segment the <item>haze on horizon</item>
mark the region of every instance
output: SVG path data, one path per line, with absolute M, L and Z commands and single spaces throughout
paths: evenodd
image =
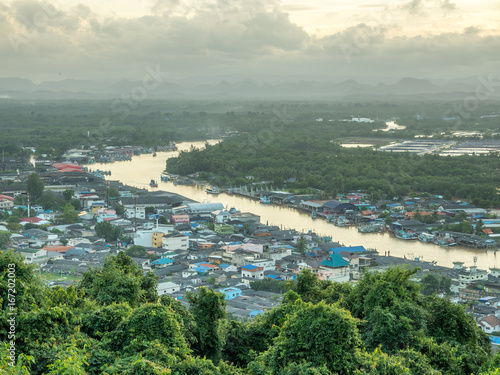
M 172 79 L 186 77 L 231 75 L 257 78 L 278 76 L 299 77 L 411 77 L 441 79 L 453 79 L 482 75 L 497 75 L 500 58 L 500 2 L 491 0 L 401 0 L 384 3 L 372 0 L 353 3 L 349 1 L 303 0 L 264 1 L 260 0 L 153 0 L 136 2 L 129 0 L 87 1 L 83 4 L 64 0 L 42 2 L 35 0 L 6 0 L 0 7 L 0 65 L 0 77 L 18 77 L 31 79 L 35 82 L 71 79 L 142 79 L 147 66 L 159 66 L 162 72 Z

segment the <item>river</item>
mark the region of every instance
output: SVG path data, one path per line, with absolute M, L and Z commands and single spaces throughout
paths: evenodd
M 436 261 L 439 266 L 452 267 L 454 261 L 464 261 L 466 266 L 473 266 L 473 258 L 477 255 L 477 264 L 480 268 L 487 269 L 491 267 L 500 266 L 500 262 L 495 251 L 491 250 L 481 250 L 458 247 L 440 247 L 430 243 L 423 243 L 419 241 L 407 241 L 396 239 L 388 233 L 359 233 L 355 227 L 343 228 L 337 227 L 321 219 L 313 219 L 307 214 L 283 206 L 265 205 L 250 199 L 233 195 L 221 194 L 216 196 L 207 194 L 204 186 L 175 185 L 171 182 L 160 182 L 160 176 L 166 165 L 166 159 L 177 155 L 177 152 L 159 152 L 156 157 L 148 154 L 133 157 L 131 161 L 116 162 L 107 164 L 95 164 L 88 166 L 92 169 L 110 170 L 112 174 L 108 179 L 117 180 L 134 187 L 151 189 L 149 183 L 151 179 L 158 180 L 159 185 L 158 189 L 173 192 L 200 202 L 221 202 L 228 208 L 233 207 L 243 212 L 251 212 L 261 216 L 261 222 L 302 231 L 310 230 L 322 235 L 331 236 L 333 241 L 349 246 L 356 246 L 361 245 L 367 248 L 376 248 L 381 255 L 389 251 L 391 256 L 411 258 L 419 257 L 425 261 Z M 178 144 L 179 150 L 189 150 L 191 146 L 202 148 L 206 142 L 187 142 Z M 219 142 L 212 139 L 211 144 Z

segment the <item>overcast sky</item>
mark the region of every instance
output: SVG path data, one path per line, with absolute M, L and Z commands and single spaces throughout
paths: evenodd
M 4 0 L 0 6 L 0 77 L 23 77 L 39 82 L 43 80 L 125 78 L 142 80 L 148 66 L 155 67 L 172 78 L 237 74 L 253 77 L 281 75 L 300 76 L 361 77 L 365 76 L 400 77 L 457 78 L 490 74 L 500 76 L 500 0 L 397 0 L 392 2 L 337 0 L 98 0 L 87 0 L 83 3 L 67 0 L 42 2 L 29 0 Z

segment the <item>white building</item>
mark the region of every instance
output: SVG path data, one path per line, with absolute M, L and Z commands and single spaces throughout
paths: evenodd
M 179 234 L 172 234 L 163 236 L 162 241 L 162 248 L 170 250 L 188 250 L 189 246 L 189 237 L 186 235 L 178 233 Z
M 162 283 L 158 283 L 157 290 L 159 296 L 163 295 L 164 294 L 172 294 L 176 292 L 180 291 L 180 285 L 170 282 L 164 282 Z
M 271 259 L 267 259 L 263 258 L 264 259 L 259 259 L 253 260 L 250 264 L 258 267 L 262 267 L 264 271 L 273 271 L 276 269 L 275 266 L 275 260 Z
M 42 249 L 23 249 L 21 250 L 15 251 L 18 252 L 22 255 L 24 259 L 24 263 L 47 263 L 48 260 L 47 251 Z
M 264 277 L 264 271 L 263 267 L 261 267 L 253 265 L 246 265 L 241 268 L 241 274 L 242 278 L 255 279 L 263 279 Z
M 478 321 L 478 325 L 485 333 L 500 332 L 500 319 L 499 319 L 494 315 L 490 315 Z
M 477 266 L 471 266 L 468 270 L 464 270 L 460 271 L 459 276 L 459 288 L 465 288 L 468 284 L 481 280 L 488 280 L 488 271 L 484 270 L 477 269 Z

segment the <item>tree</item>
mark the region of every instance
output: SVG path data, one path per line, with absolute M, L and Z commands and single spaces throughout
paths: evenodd
M 145 247 L 138 245 L 134 245 L 125 250 L 125 254 L 126 254 L 131 257 L 143 257 L 146 255 L 146 251 Z
M 78 214 L 75 209 L 73 205 L 70 203 L 68 203 L 64 206 L 62 218 L 63 224 L 70 224 L 74 223 L 78 221 Z
M 120 193 L 118 189 L 114 187 L 109 187 L 107 193 L 109 198 L 116 198 L 120 197 Z
M 27 183 L 27 190 L 31 200 L 33 202 L 37 201 L 42 195 L 44 190 L 44 184 L 39 178 L 38 174 L 34 173 L 31 173 L 28 178 Z
M 351 373 L 355 367 L 355 358 L 357 349 L 361 346 L 361 338 L 357 327 L 358 321 L 352 317 L 349 311 L 321 302 L 316 305 L 310 303 L 304 304 L 294 313 L 285 322 L 269 354 L 270 358 L 270 366 L 274 374 L 293 362 L 298 363 L 305 362 L 310 363 L 314 366 L 325 366 L 334 373 L 344 374 Z
M 157 298 L 157 277 L 150 273 L 145 275 L 140 267 L 128 256 L 121 251 L 117 256 L 107 256 L 103 268 L 91 268 L 83 274 L 79 287 L 85 291 L 87 297 L 96 300 L 99 304 L 108 305 L 115 302 L 118 303 L 128 302 L 132 307 L 142 302 L 154 302 Z
M 207 357 L 217 364 L 220 361 L 223 344 L 223 335 L 221 331 L 221 320 L 225 317 L 226 313 L 225 308 L 226 304 L 225 299 L 223 294 L 201 286 L 198 293 L 187 292 L 186 296 L 191 306 L 190 310 L 196 323 L 195 335 L 197 339 L 196 351 L 198 355 Z
M 114 227 L 111 223 L 107 221 L 104 221 L 95 225 L 95 230 L 98 236 L 102 237 L 108 242 L 116 241 L 118 239 L 120 232 L 120 228 L 116 227 Z
M 121 216 L 123 215 L 125 211 L 125 207 L 124 206 L 119 204 L 115 204 L 113 207 L 113 208 L 115 211 L 117 216 Z M 163 216 L 161 217 L 160 218 L 160 222 L 162 218 L 165 219 Z M 160 224 L 163 224 L 161 221 Z
M 67 189 L 63 191 L 62 195 L 63 195 L 65 200 L 68 201 L 69 201 L 73 198 L 74 194 L 74 191 L 71 189 Z
M 11 233 L 6 231 L 0 231 L 0 248 L 4 248 L 8 246 L 10 244 L 11 240 Z
M 422 289 L 422 293 L 426 295 L 430 295 L 434 293 L 441 293 L 450 294 L 450 288 L 452 283 L 451 279 L 443 275 L 438 274 L 434 273 L 428 273 L 423 276 L 421 280 Z
M 305 255 L 307 250 L 307 243 L 304 236 L 302 234 L 297 241 L 296 248 L 297 252 L 298 252 L 303 255 Z

